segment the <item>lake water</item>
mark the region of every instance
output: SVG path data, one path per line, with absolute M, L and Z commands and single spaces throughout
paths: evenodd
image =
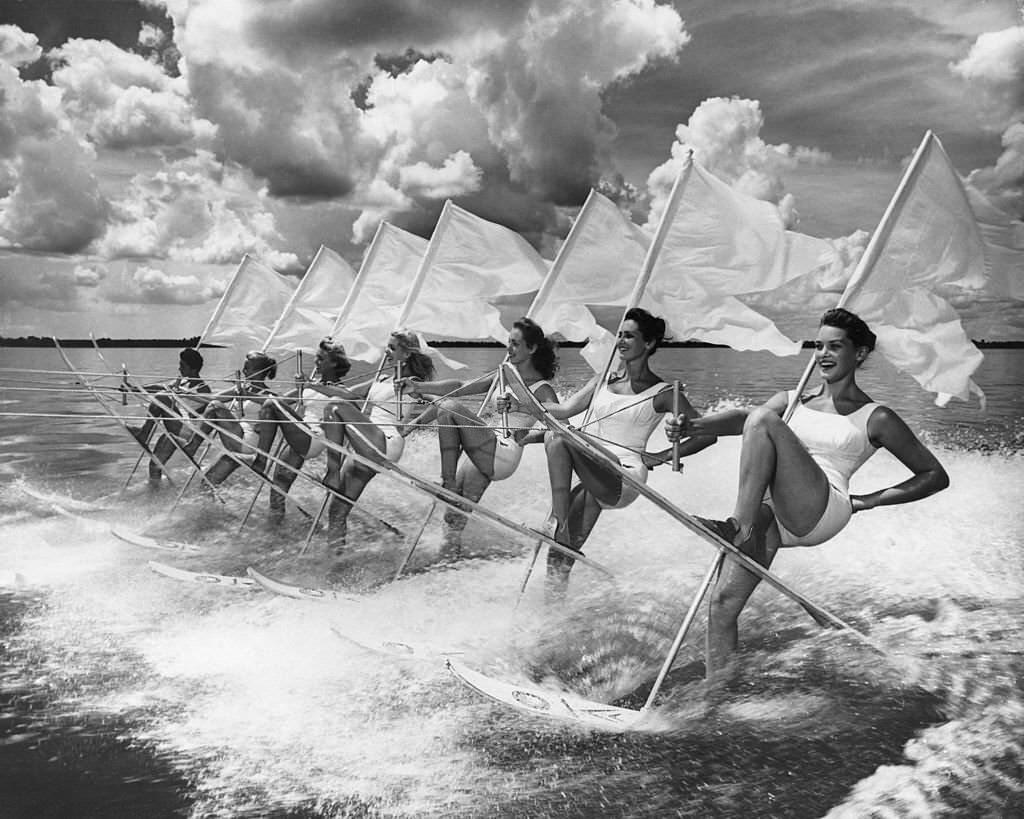
M 331 629 L 460 649 L 466 662 L 497 677 L 637 707 L 714 552 L 644 501 L 602 517 L 586 553 L 616 572 L 614 586 L 583 566 L 574 571 L 566 607 L 547 609 L 537 581 L 514 609 L 531 544 L 474 520 L 465 531 L 467 559 L 448 567 L 438 565 L 439 523 L 429 522 L 407 577 L 388 582 L 409 542 L 380 525 L 382 518 L 412 537 L 430 510 L 430 500 L 384 476 L 371 483 L 351 520 L 358 602 L 297 601 L 261 592 L 183 584 L 150 571 L 149 559 L 194 570 L 242 575 L 248 565 L 285 580 L 323 586 L 332 562 L 320 533 L 305 552 L 306 524 L 293 510 L 279 530 L 265 526 L 265 493 L 242 526 L 257 483 L 239 471 L 225 486 L 223 505 L 193 489 L 175 506 L 175 491 L 148 492 L 141 468 L 123 493 L 118 492 L 138 459 L 139 447 L 66 372 L 54 350 L 0 348 L 0 817 L 871 817 L 1012 817 L 1024 815 L 1023 601 L 1024 350 L 988 350 L 977 379 L 988 395 L 988 412 L 958 402 L 945 409 L 875 356 L 859 379 L 866 390 L 901 413 L 935 450 L 953 479 L 951 489 L 918 503 L 863 513 L 825 547 L 785 551 L 772 567 L 788 583 L 868 634 L 888 652 L 884 657 L 842 633 L 821 631 L 793 602 L 762 586 L 741 619 L 741 658 L 736 682 L 710 700 L 700 693 L 701 617 L 653 709 L 655 731 L 601 734 L 507 710 L 466 689 L 438 662 L 404 661 L 358 648 Z M 701 410 L 757 401 L 794 384 L 807 361 L 709 348 L 659 351 L 652 364 L 667 379 L 680 378 Z M 650 484 L 691 513 L 721 516 L 730 511 L 736 484 L 738 440 L 727 439 L 689 460 L 681 474 L 655 470 Z M 529 447 L 517 475 L 491 487 L 484 501 L 516 522 L 539 523 L 548 507 L 542 448 Z M 174 349 L 108 349 L 106 359 L 142 382 L 170 376 L 177 360 Z M 193 555 L 150 551 L 115 539 L 111 525 L 195 543 L 203 550 Z M 439 474 L 435 436 L 427 431 L 411 437 L 403 463 L 432 480 Z M 897 483 L 905 472 L 881 452 L 854 477 L 854 492 Z M 561 355 L 560 391 L 566 392 L 587 373 L 575 350 Z M 500 349 L 445 350 L 479 370 L 496 364 Z M 204 372 L 213 383 L 238 365 L 209 350 Z M 83 371 L 106 372 L 91 350 L 69 351 Z M 297 482 L 294 494 L 308 509 L 320 501 L 313 487 Z M 183 481 L 188 471 L 175 458 L 171 475 Z

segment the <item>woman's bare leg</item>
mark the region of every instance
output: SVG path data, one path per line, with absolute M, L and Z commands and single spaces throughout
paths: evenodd
M 738 644 L 738 619 L 749 598 L 760 582 L 760 578 L 732 559 L 726 557 L 719 575 L 709 595 L 706 647 L 706 674 L 708 678 L 718 675 L 726 667 Z M 770 506 L 762 504 L 759 508 L 753 532 L 740 549 L 766 567 L 770 566 L 781 544 L 779 532 Z
M 285 446 L 277 459 L 282 463 L 278 463 L 274 471 L 273 481 L 275 488 L 271 490 L 270 498 L 269 519 L 272 524 L 278 524 L 282 522 L 284 517 L 286 496 L 304 462 L 305 457 L 294 450 L 289 446 Z
M 742 543 L 749 537 L 755 525 L 766 491 L 770 488 L 776 512 L 782 525 L 796 534 L 805 534 L 817 524 L 827 505 L 829 493 L 827 478 L 791 429 L 776 413 L 759 407 L 749 415 L 744 425 L 739 472 L 739 487 L 733 515 L 739 529 L 735 545 Z
M 489 477 L 481 473 L 471 460 L 467 458 L 460 461 L 456 477 L 454 490 L 460 495 L 475 502 L 480 500 L 491 482 Z M 444 512 L 444 540 L 442 548 L 442 556 L 446 558 L 458 558 L 461 553 L 461 535 L 467 523 L 467 515 L 449 506 Z
M 340 472 L 329 474 L 324 481 L 340 494 L 332 495 L 328 510 L 328 546 L 333 549 L 336 555 L 340 555 L 347 543 L 347 520 L 353 506 L 369 482 L 376 474 L 372 469 L 349 460 L 343 465 Z
M 571 489 L 567 522 L 568 546 L 573 549 L 582 552 L 582 548 L 601 514 L 602 509 L 596 498 L 586 490 L 581 482 Z M 547 558 L 548 599 L 557 599 L 563 597 L 566 591 L 570 572 L 576 562 L 570 557 L 549 550 Z
M 455 399 L 443 399 L 438 406 L 437 425 L 441 462 L 442 485 L 449 489 L 455 487 L 459 460 L 462 453 L 466 452 L 481 473 L 487 476 L 492 475 L 495 443 L 493 430 L 463 404 Z
M 387 440 L 383 431 L 369 420 L 368 416 L 355 407 L 351 402 L 340 401 L 331 404 L 325 409 L 322 427 L 328 440 L 337 445 L 328 449 L 325 483 L 344 497 L 333 495 L 329 507 L 328 543 L 338 552 L 344 548 L 347 535 L 347 519 L 352 507 L 375 474 L 372 468 L 344 458 L 337 448 L 347 442 L 357 454 L 376 460 L 382 460 L 386 452 Z

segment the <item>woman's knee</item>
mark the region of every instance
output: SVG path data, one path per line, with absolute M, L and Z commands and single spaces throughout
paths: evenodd
M 568 447 L 561 435 L 549 430 L 545 432 L 544 441 L 545 450 L 548 455 L 555 453 L 561 454 L 567 451 Z
M 451 424 L 454 419 L 466 415 L 466 411 L 460 400 L 453 398 L 443 398 L 436 402 L 437 412 L 437 419 L 438 423 L 446 423 Z
M 782 423 L 780 416 L 772 410 L 762 406 L 751 411 L 747 417 L 744 424 L 744 434 L 757 430 L 763 430 L 770 429 L 777 425 Z
M 344 422 L 344 416 L 342 413 L 342 401 L 328 403 L 324 408 L 322 416 L 322 420 L 326 422 Z

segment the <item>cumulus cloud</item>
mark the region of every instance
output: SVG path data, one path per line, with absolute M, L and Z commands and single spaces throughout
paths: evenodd
M 1024 218 L 1024 24 L 998 31 L 984 33 L 979 36 L 964 59 L 952 65 L 950 70 L 987 94 L 990 104 L 990 115 L 993 125 L 1002 129 L 1002 152 L 994 165 L 974 170 L 968 175 L 968 183 L 986 195 L 991 202 L 1018 218 Z
M 216 134 L 216 128 L 207 120 L 195 116 L 187 85 L 182 78 L 169 76 L 162 65 L 120 48 L 108 41 L 73 39 L 46 55 L 53 66 L 52 81 L 54 86 L 62 91 L 64 111 L 97 146 L 127 149 L 135 147 L 174 146 L 196 140 L 201 144 L 209 144 Z
M 1018 219 L 1024 219 L 1024 122 L 1018 122 L 1007 128 L 1002 137 L 1003 150 L 994 165 L 974 170 L 967 176 L 967 182 L 982 192 L 995 205 Z
M 336 202 L 361 212 L 352 229 L 355 241 L 366 241 L 381 219 L 418 220 L 448 198 L 473 199 L 486 187 L 534 200 L 528 223 L 560 204 L 575 205 L 601 177 L 615 174 L 608 150 L 616 128 L 603 112 L 603 91 L 635 76 L 654 61 L 673 58 L 689 39 L 677 11 L 654 0 L 621 0 L 595 5 L 584 0 L 526 1 L 482 5 L 468 0 L 448 0 L 426 7 L 414 0 L 343 4 L 328 0 L 306 0 L 297 4 L 250 4 L 232 0 L 146 0 L 173 20 L 173 42 L 162 28 L 144 24 L 132 50 L 107 41 L 73 38 L 43 55 L 52 67 L 48 81 L 23 82 L 14 66 L 41 56 L 37 39 L 15 27 L 0 27 L 0 52 L 6 59 L 0 106 L 20 116 L 0 119 L 0 238 L 12 245 L 72 251 L 84 249 L 112 258 L 136 256 L 226 263 L 249 251 L 288 269 L 298 263 L 275 230 L 274 203 Z M 126 157 L 148 157 L 165 168 L 148 176 L 142 171 L 104 197 L 96 173 Z M 181 168 L 209 164 L 211 155 L 221 164 L 216 173 Z M 237 189 L 226 195 L 215 190 L 231 177 Z M 40 158 L 53 154 L 49 176 Z
M 119 290 L 108 295 L 110 302 L 176 305 L 196 305 L 203 304 L 222 294 L 223 286 L 218 283 L 205 282 L 194 274 L 177 274 L 146 265 L 140 265 L 124 276 Z
M 422 162 L 400 169 L 399 180 L 401 188 L 414 196 L 420 196 L 431 199 L 446 199 L 479 189 L 482 172 L 474 163 L 469 153 L 460 150 L 448 157 L 439 169 Z
M 106 209 L 95 173 L 95 153 L 91 145 L 77 136 L 63 109 L 61 91 L 41 81 L 22 81 L 14 63 L 30 61 L 39 53 L 35 39 L 13 26 L 0 26 L 0 131 L 0 243 L 21 248 L 73 252 L 86 246 L 101 230 Z
M 694 111 L 687 123 L 677 125 L 676 140 L 671 147 L 671 158 L 653 170 L 648 179 L 648 192 L 652 204 L 647 226 L 656 225 L 672 187 L 690 152 L 701 165 L 740 191 L 756 198 L 777 204 L 787 225 L 795 226 L 797 219 L 793 197 L 785 192 L 783 174 L 796 168 L 800 161 L 819 164 L 829 161 L 828 153 L 811 148 L 794 147 L 787 144 L 770 145 L 759 136 L 764 121 L 759 102 L 755 100 L 717 97 L 705 100 Z
M 608 164 L 607 148 L 616 131 L 613 122 L 602 113 L 601 92 L 611 84 L 638 73 L 652 60 L 674 56 L 689 38 L 677 13 L 669 6 L 657 6 L 650 0 L 606 4 L 566 3 L 532 7 L 515 35 L 505 38 L 500 47 L 487 49 L 473 61 L 467 79 L 469 94 L 486 118 L 490 139 L 508 159 L 510 178 L 559 205 L 579 201 Z
M 951 69 L 954 74 L 985 89 L 1004 118 L 1021 118 L 1024 114 L 1024 24 L 998 31 L 984 33 L 979 36 L 964 59 L 952 65 Z
M 0 238 L 12 246 L 72 253 L 83 250 L 99 233 L 105 221 L 107 206 L 99 191 L 98 183 L 92 167 L 93 156 L 90 149 L 68 134 L 62 134 L 48 140 L 21 139 L 17 156 L 8 165 L 17 181 L 6 196 L 0 199 Z
M 416 210 L 437 197 L 471 194 L 484 178 L 500 183 L 503 179 L 541 200 L 578 203 L 608 164 L 608 146 L 616 131 L 602 111 L 602 90 L 639 72 L 654 60 L 673 57 L 689 38 L 675 9 L 649 0 L 619 0 L 603 4 L 566 0 L 555 3 L 517 2 L 484 5 L 456 0 L 424 6 L 411 0 L 374 4 L 314 0 L 286 7 L 215 0 L 186 3 L 167 0 L 182 57 L 181 66 L 200 112 L 216 123 L 227 154 L 268 180 L 270 195 L 315 198 L 343 198 L 367 205 L 356 225 L 357 239 L 365 238 L 387 210 L 379 205 L 383 192 L 394 206 Z
M 81 265 L 76 265 L 72 273 L 74 282 L 76 286 L 90 288 L 96 287 L 102 282 L 106 274 L 102 271 L 92 267 Z
M 280 239 L 273 214 L 269 212 L 265 193 L 252 191 L 253 180 L 240 169 L 223 166 L 211 153 L 200 151 L 193 156 L 171 163 L 160 172 L 135 175 L 121 198 L 111 201 L 112 212 L 107 230 L 95 243 L 95 251 L 104 258 L 149 257 L 196 263 L 237 263 L 246 252 L 259 256 L 278 269 L 295 269 L 299 263 L 295 254 L 275 249 Z
M 0 62 L 12 66 L 19 66 L 31 64 L 41 57 L 42 51 L 36 36 L 12 25 L 0 25 Z

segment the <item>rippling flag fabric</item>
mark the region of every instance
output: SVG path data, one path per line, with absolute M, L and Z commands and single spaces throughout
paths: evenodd
M 791 280 L 831 266 L 836 260 L 835 250 L 829 241 L 787 230 L 775 204 L 744 195 L 691 160 L 684 168 L 662 215 L 654 245 L 654 258 L 648 262 L 651 271 L 638 304 L 668 319 L 673 340 L 699 339 L 741 350 L 766 350 L 778 355 L 794 355 L 802 346 L 783 335 L 770 320 L 735 297 L 773 290 Z
M 249 255 L 245 255 L 236 270 L 200 338 L 200 343 L 222 345 L 232 349 L 235 358 L 240 358 L 250 350 L 261 348 L 291 297 L 297 284 L 297 279 L 283 276 Z
M 595 372 L 603 369 L 612 353 L 615 336 L 600 325 L 587 305 L 620 306 L 626 304 L 638 271 L 642 268 L 651 239 L 623 213 L 610 199 L 592 190 L 576 219 L 528 313 L 549 334 L 559 333 L 567 341 L 588 341 L 580 353 Z
M 929 131 L 923 140 L 894 197 L 866 249 L 863 262 L 854 272 L 842 303 L 867 321 L 878 337 L 877 348 L 900 370 L 909 374 L 927 390 L 937 394 L 936 403 L 943 406 L 952 396 L 966 400 L 971 392 L 984 396 L 971 378 L 983 356 L 967 336 L 950 299 L 965 293 L 980 293 L 987 281 L 984 242 L 961 180 L 938 139 Z
M 407 295 L 414 280 L 428 246 L 427 240 L 386 222 L 382 222 L 364 255 L 358 274 L 328 334 L 342 341 L 349 356 L 362 361 L 377 363 L 391 331 L 395 328 Z
M 347 262 L 336 252 L 322 245 L 292 295 L 289 301 L 263 345 L 263 351 L 279 354 L 301 350 L 308 352 L 315 351 L 321 338 L 330 334 L 333 325 L 355 277 L 355 273 Z
M 399 318 L 399 324 L 423 333 L 458 339 L 494 339 L 504 343 L 509 329 L 502 325 L 496 302 L 500 297 L 526 294 L 538 290 L 548 270 L 548 264 L 526 240 L 515 231 L 477 216 L 447 200 L 439 218 L 423 261 L 422 277 L 415 285 Z

